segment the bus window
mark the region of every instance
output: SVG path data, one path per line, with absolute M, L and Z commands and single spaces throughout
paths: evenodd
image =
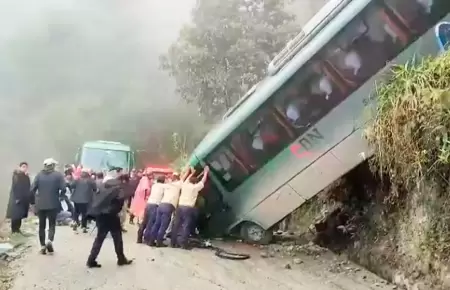
M 233 153 L 230 149 L 225 146 L 222 146 L 217 150 L 207 157 L 206 160 L 212 171 L 220 180 L 224 187 L 229 190 L 233 189 L 242 183 L 248 175 L 248 171 L 243 163 Z
M 401 22 L 405 26 L 409 29 L 415 34 L 420 35 L 425 32 L 429 28 L 428 21 L 428 15 L 431 11 L 431 7 L 429 4 L 433 1 L 423 0 L 384 0 L 386 4 L 394 14 Z
M 297 136 L 301 135 L 310 127 L 330 111 L 334 107 L 343 100 L 345 95 L 332 76 L 326 71 L 322 65 L 317 62 L 312 65 L 307 65 L 305 69 L 300 70 L 275 96 L 275 106 L 278 112 L 284 116 L 288 122 L 295 130 Z
M 251 155 L 252 163 L 252 170 L 256 171 L 262 166 L 290 144 L 293 140 L 289 133 L 280 120 L 276 118 L 275 111 L 271 108 L 263 108 L 259 110 L 236 131 L 233 135 L 238 135 L 242 139 L 248 140 L 247 145 L 246 152 Z M 241 155 L 239 151 L 236 154 Z
M 433 26 L 437 21 L 448 13 L 449 13 L 450 5 L 448 0 L 384 0 L 384 2 L 389 9 L 397 19 L 417 37 L 420 36 Z
M 406 45 L 407 37 L 405 31 L 396 26 L 394 22 L 387 18 L 385 9 L 374 4 L 370 4 L 358 17 L 353 20 L 325 48 L 325 52 L 323 58 L 328 61 L 331 65 L 349 85 L 355 89 L 376 73 L 401 52 Z

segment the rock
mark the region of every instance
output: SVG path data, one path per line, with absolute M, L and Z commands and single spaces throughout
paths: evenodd
M 301 259 L 297 258 L 293 260 L 294 264 L 300 265 L 298 264 L 303 264 L 303 261 Z
M 0 243 L 0 255 L 5 253 L 13 249 L 15 247 L 12 244 L 8 243 Z
M 291 265 L 288 263 L 286 264 L 285 264 L 284 268 L 287 269 L 292 269 Z
M 262 258 L 268 258 L 269 256 L 267 252 L 261 252 L 260 255 Z
M 445 289 L 450 289 L 450 274 L 448 275 L 446 275 L 443 279 L 443 285 Z
M 412 274 L 412 278 L 414 279 L 418 279 L 420 277 L 420 273 L 416 271 Z

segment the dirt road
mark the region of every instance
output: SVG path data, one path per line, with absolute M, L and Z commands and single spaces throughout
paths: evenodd
M 299 257 L 296 263 L 278 258 L 261 258 L 260 249 L 244 245 L 238 245 L 238 250 L 251 254 L 252 258 L 245 261 L 231 261 L 218 258 L 211 251 L 205 250 L 186 251 L 168 248 L 156 249 L 134 243 L 135 229 L 130 228 L 130 232 L 125 235 L 125 244 L 127 257 L 135 259 L 133 265 L 121 268 L 117 267 L 111 238 L 106 241 L 98 261 L 104 266 L 99 269 L 87 269 L 84 264 L 94 236 L 87 234 L 76 235 L 67 227 L 58 227 L 55 244 L 56 252 L 53 256 L 39 256 L 37 244 L 30 248 L 30 252 L 17 262 L 18 272 L 13 290 L 50 289 L 80 290 L 85 289 L 108 290 L 121 289 L 126 290 L 153 289 L 158 290 L 195 289 L 266 290 L 278 289 L 319 290 L 346 290 L 393 289 L 388 285 L 370 273 L 360 270 L 352 274 L 342 273 L 335 274 L 328 270 L 332 264 L 328 257 L 310 259 Z

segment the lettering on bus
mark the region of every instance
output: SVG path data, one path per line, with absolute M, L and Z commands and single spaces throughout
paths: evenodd
M 297 143 L 291 145 L 290 148 L 291 151 L 296 157 L 301 158 L 306 157 L 312 154 L 311 149 L 313 149 L 315 145 L 319 144 L 323 139 L 324 141 L 324 136 L 321 134 L 317 128 L 313 128 L 312 130 L 300 138 L 297 142 Z

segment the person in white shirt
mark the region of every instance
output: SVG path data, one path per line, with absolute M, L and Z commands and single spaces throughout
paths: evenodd
M 157 177 L 156 182 L 151 186 L 150 195 L 148 198 L 147 203 L 146 209 L 144 215 L 143 221 L 141 225 L 143 227 L 145 227 L 143 232 L 144 238 L 145 243 L 150 244 L 150 233 L 154 223 L 155 223 L 157 210 L 160 203 L 164 194 L 164 187 L 165 177 L 166 176 L 162 175 Z
M 166 246 L 163 244 L 164 236 L 171 221 L 172 215 L 178 205 L 181 190 L 183 183 L 186 179 L 190 173 L 190 169 L 186 169 L 181 178 L 177 172 L 172 175 L 172 181 L 166 184 L 165 184 L 163 196 L 157 210 L 156 219 L 154 224 L 150 231 L 149 237 L 147 242 L 152 246 L 162 247 Z
M 198 182 L 198 177 L 194 176 L 195 170 L 191 168 L 191 172 L 188 178 L 182 185 L 177 210 L 176 208 L 175 218 L 171 235 L 171 247 L 180 247 L 184 249 L 188 249 L 188 239 L 191 231 L 195 216 L 195 206 L 199 191 L 203 189 L 205 183 L 209 172 L 209 167 L 205 166 L 202 179 Z

